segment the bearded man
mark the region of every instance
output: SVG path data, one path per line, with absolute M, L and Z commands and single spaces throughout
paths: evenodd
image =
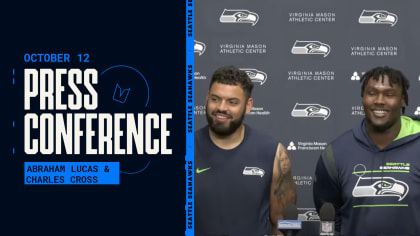
M 277 229 L 277 221 L 283 218 L 283 210 L 288 203 L 296 204 L 296 187 L 292 179 L 290 158 L 282 144 L 271 137 L 243 123 L 244 116 L 251 111 L 253 100 L 251 96 L 253 85 L 246 73 L 232 66 L 220 68 L 213 74 L 206 100 L 206 113 L 208 124 L 195 132 L 194 137 L 195 179 L 194 183 L 195 201 L 195 217 L 194 221 L 195 235 L 199 236 L 206 235 L 247 235 L 251 236 L 262 235 L 281 234 Z

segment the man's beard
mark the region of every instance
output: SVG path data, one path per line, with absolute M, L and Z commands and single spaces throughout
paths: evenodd
M 240 118 L 239 119 L 230 121 L 228 126 L 226 128 L 223 123 L 219 123 L 213 120 L 211 116 L 209 115 L 208 111 L 206 111 L 206 115 L 208 123 L 210 128 L 216 135 L 221 136 L 228 136 L 234 133 L 241 125 L 244 118 L 245 112 L 245 107 L 244 110 Z M 217 110 L 212 113 L 213 116 L 217 113 L 228 115 L 226 112 L 222 112 Z

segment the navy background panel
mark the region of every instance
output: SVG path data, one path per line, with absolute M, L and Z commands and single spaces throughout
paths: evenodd
M 2 80 L 2 123 L 1 162 L 0 166 L 2 195 L 2 231 L 17 235 L 27 233 L 49 235 L 73 234 L 78 235 L 159 235 L 165 233 L 183 234 L 185 230 L 185 174 L 184 170 L 185 140 L 185 3 L 174 1 L 146 1 L 126 2 L 120 1 L 91 3 L 87 1 L 79 4 L 73 1 L 48 3 L 30 2 L 15 2 L 7 4 L 3 9 L 1 24 L 2 32 L 2 64 L 1 68 Z M 126 111 L 144 113 L 172 113 L 172 119 L 168 123 L 168 129 L 172 132 L 167 144 L 174 153 L 169 156 L 131 156 L 87 155 L 74 156 L 68 155 L 42 155 L 28 156 L 23 151 L 23 72 L 24 68 L 95 68 L 100 72 L 113 65 L 127 65 L 137 69 L 149 80 L 150 98 L 147 108 L 132 102 Z M 121 175 L 119 186 L 24 186 L 23 165 L 24 161 L 121 161 L 121 170 L 132 172 L 141 169 L 150 161 L 148 168 L 141 173 L 133 175 Z M 70 53 L 72 57 L 71 63 L 25 63 L 23 59 L 25 53 Z M 112 100 L 99 97 L 101 105 L 95 112 L 112 112 L 106 104 L 112 104 Z M 75 55 L 87 52 L 90 56 L 90 64 L 79 63 Z M 15 85 L 12 85 L 12 72 L 15 68 Z M 100 81 L 101 89 L 107 89 L 107 83 Z M 16 127 L 11 127 L 14 119 Z M 11 153 L 14 146 L 15 154 Z

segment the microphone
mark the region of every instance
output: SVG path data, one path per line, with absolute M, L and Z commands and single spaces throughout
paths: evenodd
M 298 220 L 297 221 L 298 215 L 298 211 L 295 205 L 291 204 L 289 204 L 285 207 L 284 212 L 284 219 L 282 220 L 278 220 L 277 228 L 284 234 L 287 236 L 291 236 L 296 235 L 298 231 L 302 229 L 302 221 Z
M 320 209 L 319 215 L 320 217 L 320 235 L 323 236 L 334 236 L 335 228 L 335 209 L 332 203 L 327 202 L 325 203 L 324 203 Z

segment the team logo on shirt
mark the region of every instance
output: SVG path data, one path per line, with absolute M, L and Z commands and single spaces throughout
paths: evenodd
M 409 190 L 409 186 L 405 182 L 397 180 L 391 177 L 359 177 L 359 178 L 353 191 L 353 197 L 381 197 L 394 196 L 399 198 L 398 201 L 403 200 L 406 196 Z
M 354 173 L 359 177 L 357 182 L 354 188 L 352 193 L 353 197 L 398 197 L 398 201 L 404 200 L 409 191 L 409 186 L 404 182 L 396 179 L 392 177 L 383 176 L 379 177 L 362 177 L 366 173 L 370 173 L 370 171 L 355 171 Z M 363 166 L 365 165 L 358 164 L 355 169 L 359 166 Z
M 243 175 L 260 176 L 262 178 L 264 176 L 265 172 L 263 169 L 256 167 L 245 167 L 243 171 Z
M 359 23 L 362 24 L 390 24 L 392 28 L 395 24 L 396 24 L 398 20 L 398 16 L 397 15 L 384 10 L 363 10 L 359 18 Z

